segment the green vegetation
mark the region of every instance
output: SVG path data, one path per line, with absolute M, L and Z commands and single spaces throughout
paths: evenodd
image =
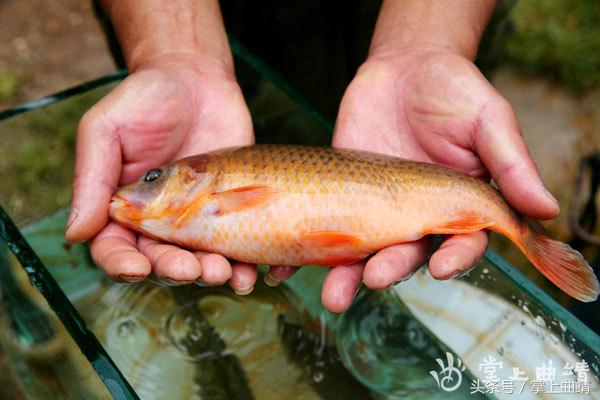
M 20 87 L 20 80 L 18 75 L 14 73 L 0 72 L 0 102 L 12 99 L 14 97 L 17 95 Z
M 0 125 L 0 138 L 2 138 L 2 156 L 0 160 L 0 168 L 4 173 L 0 193 L 0 203 L 8 207 L 8 211 L 18 223 L 26 223 L 69 204 L 74 157 L 75 135 L 79 120 L 85 111 L 97 102 L 107 89 L 100 89 L 76 96 L 44 108 L 32 111 L 12 118 Z
M 504 61 L 536 74 L 542 74 L 575 91 L 589 90 L 600 85 L 600 3 L 596 0 L 520 0 L 511 13 L 515 29 L 514 34 L 508 35 L 503 46 L 505 54 Z

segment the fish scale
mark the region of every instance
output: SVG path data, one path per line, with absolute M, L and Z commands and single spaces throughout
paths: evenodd
M 252 257 L 266 259 L 266 254 L 278 253 L 278 257 L 270 260 L 272 264 L 299 265 L 312 263 L 333 254 L 348 253 L 348 249 L 307 249 L 297 238 L 302 232 L 318 230 L 338 230 L 346 232 L 357 232 L 364 235 L 364 245 L 353 249 L 352 253 L 358 255 L 372 252 L 375 248 L 408 239 L 397 227 L 402 224 L 408 227 L 409 216 L 402 215 L 394 169 L 401 165 L 390 159 L 362 157 L 363 154 L 336 150 L 328 148 L 308 148 L 297 146 L 271 146 L 265 145 L 225 152 L 219 156 L 220 174 L 216 181 L 215 191 L 219 192 L 251 185 L 270 185 L 277 188 L 282 194 L 276 201 L 261 208 L 240 211 L 226 221 L 222 218 L 204 222 L 203 228 L 195 229 L 193 223 L 186 235 L 196 238 L 202 236 L 201 229 L 216 230 L 219 247 L 212 250 L 235 254 L 237 259 L 248 260 Z M 279 241 L 268 232 L 276 232 L 280 235 L 294 240 Z M 250 229 L 239 229 L 239 223 L 244 220 L 256 222 L 245 226 Z M 213 245 L 212 237 L 205 237 L 202 246 Z M 315 205 L 312 210 L 305 210 L 308 202 Z M 221 238 L 226 236 L 229 240 L 221 244 Z M 374 210 L 367 214 L 358 210 Z M 286 169 L 280 166 L 287 166 L 287 173 L 279 174 Z M 253 245 L 247 248 L 250 237 Z M 415 232 L 409 232 L 410 238 L 414 237 Z M 260 237 L 259 242 L 254 241 L 256 236 Z M 231 239 L 233 229 L 237 232 Z M 409 196 L 413 195 L 407 187 Z

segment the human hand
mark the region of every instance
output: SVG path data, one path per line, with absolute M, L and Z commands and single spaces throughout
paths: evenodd
M 136 234 L 108 220 L 108 208 L 111 197 L 117 187 L 135 181 L 144 171 L 183 157 L 224 147 L 253 144 L 252 122 L 241 92 L 231 70 L 216 68 L 214 64 L 201 65 L 187 55 L 169 54 L 139 66 L 119 85 L 83 116 L 78 133 L 72 209 L 65 235 L 69 241 L 83 241 L 91 239 L 91 251 L 94 261 L 113 279 L 131 282 L 141 280 L 152 275 L 163 281 L 169 280 L 175 283 L 188 283 L 200 279 L 210 285 L 228 282 L 238 292 L 250 291 L 256 279 L 256 267 L 235 262 L 232 267 L 223 256 L 199 252 L 190 252 L 169 244 L 164 244 Z
M 537 219 L 550 219 L 559 213 L 558 203 L 545 189 L 520 133 L 518 122 L 510 105 L 491 85 L 469 60 L 444 48 L 405 48 L 395 54 L 373 55 L 363 64 L 342 99 L 333 140 L 333 146 L 372 151 L 446 166 L 485 179 L 492 177 L 509 203 L 521 213 Z M 324 282 L 322 297 L 323 305 L 332 311 L 341 312 L 349 306 L 362 280 L 371 289 L 382 289 L 411 275 L 425 260 L 430 247 L 430 241 L 426 238 L 420 241 L 396 245 L 382 250 L 365 263 L 333 268 Z M 468 271 L 483 255 L 488 243 L 488 236 L 484 230 L 474 233 L 447 237 L 429 260 L 430 273 L 436 279 L 448 279 Z

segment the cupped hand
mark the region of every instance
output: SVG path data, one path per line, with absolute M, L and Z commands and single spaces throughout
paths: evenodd
M 514 208 L 524 214 L 537 219 L 555 218 L 559 211 L 558 203 L 546 190 L 524 143 L 516 117 L 510 105 L 492 86 L 470 60 L 444 49 L 406 49 L 394 54 L 372 56 L 363 64 L 347 89 L 340 105 L 333 142 L 334 146 L 372 151 L 445 166 L 485 179 L 493 178 L 503 195 Z M 430 249 L 430 241 L 426 238 L 420 241 L 396 245 L 382 250 L 365 263 L 334 268 L 323 283 L 322 300 L 325 307 L 334 312 L 341 312 L 349 306 L 362 281 L 371 289 L 382 289 L 408 277 L 424 262 Z M 430 274 L 437 279 L 448 279 L 468 271 L 483 255 L 488 244 L 488 236 L 484 230 L 476 233 L 448 236 L 429 260 Z
M 241 92 L 232 73 L 208 64 L 205 68 L 196 60 L 184 55 L 170 54 L 138 68 L 111 92 L 83 116 L 78 131 L 72 207 L 65 234 L 68 240 L 77 242 L 91 239 L 91 252 L 94 260 L 112 279 L 133 282 L 152 276 L 164 282 L 183 283 L 200 281 L 213 285 L 229 282 L 236 291 L 242 293 L 250 291 L 256 279 L 256 267 L 245 264 L 230 263 L 221 255 L 189 251 L 140 236 L 108 220 L 108 208 L 111 196 L 117 187 L 135 181 L 144 171 L 183 157 L 224 147 L 253 144 L 252 122 Z

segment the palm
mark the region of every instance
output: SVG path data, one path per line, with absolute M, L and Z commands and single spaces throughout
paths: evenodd
M 399 70 L 393 65 L 404 60 L 371 61 L 364 65 L 346 93 L 340 109 L 334 141 L 334 146 L 359 148 L 416 160 L 441 164 L 476 175 L 482 175 L 484 171 L 483 165 L 471 145 L 477 125 L 479 108 L 491 94 L 488 83 L 471 63 L 458 56 L 442 53 L 430 53 L 418 57 L 419 63 L 409 64 Z

